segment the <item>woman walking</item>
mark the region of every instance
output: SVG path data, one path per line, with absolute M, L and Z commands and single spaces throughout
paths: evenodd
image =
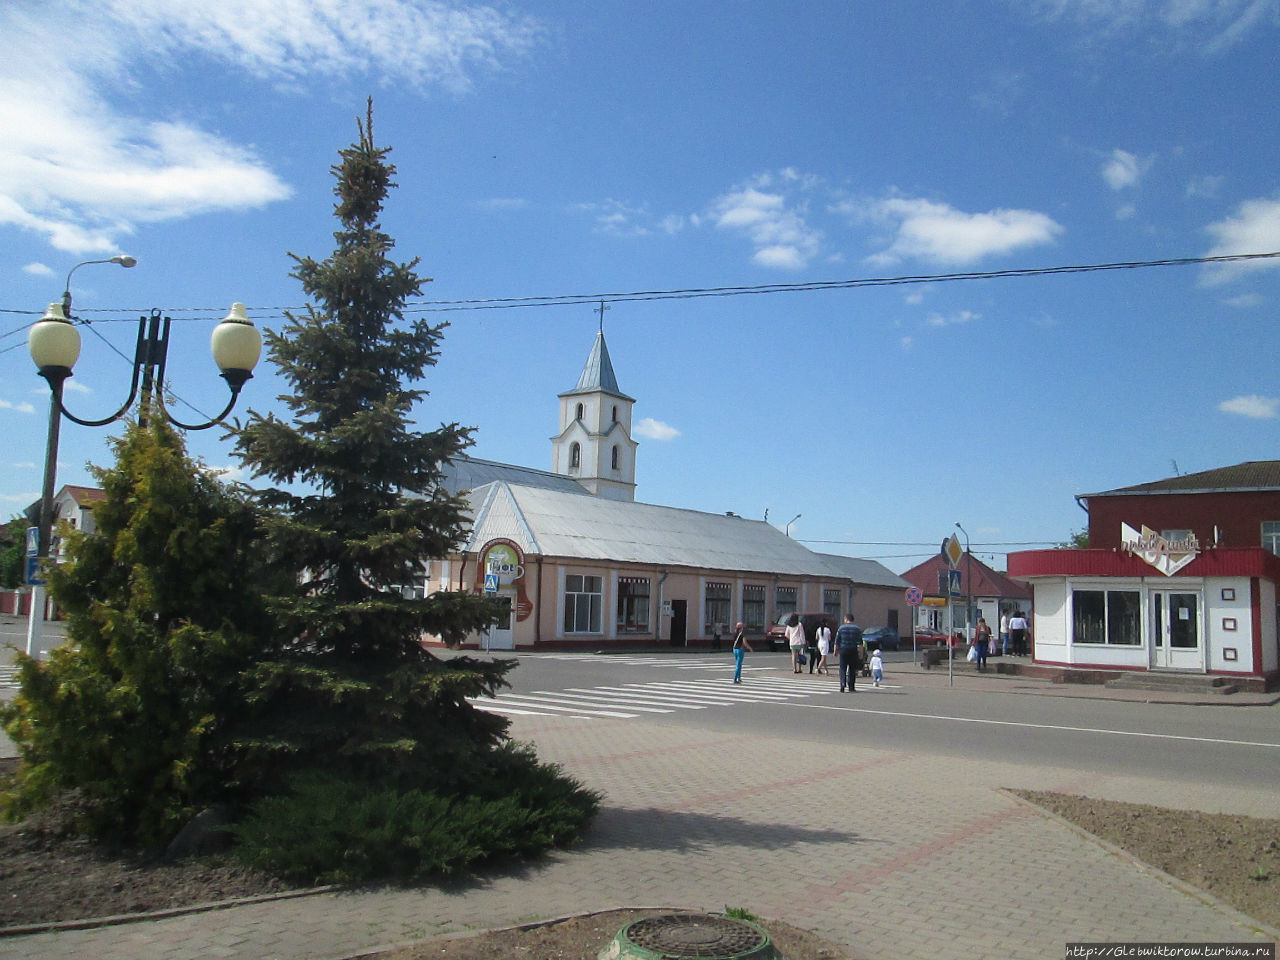
M 817 673 L 829 674 L 828 663 L 828 657 L 830 653 L 832 636 L 830 626 L 824 621 L 817 629 L 817 646 L 819 658 Z
M 806 642 L 805 630 L 798 614 L 793 613 L 787 621 L 786 630 L 786 635 L 792 658 L 793 674 L 801 674 L 801 660 Z
M 735 667 L 733 679 L 733 684 L 740 684 L 742 668 L 745 652 L 753 650 L 745 636 L 744 624 L 740 621 L 736 626 L 734 639 L 732 647 L 735 659 Z

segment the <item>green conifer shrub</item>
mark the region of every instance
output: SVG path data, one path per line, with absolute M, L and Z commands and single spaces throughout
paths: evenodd
M 131 423 L 115 443 L 116 465 L 92 469 L 106 496 L 95 508 L 96 532 L 63 531 L 69 561 L 49 569 L 49 592 L 66 615 L 67 639 L 44 662 L 19 654 L 21 691 L 0 715 L 22 758 L 15 783 L 0 801 L 11 819 L 58 801 L 74 816 L 73 828 L 98 838 L 161 847 L 194 812 L 234 794 L 236 758 L 227 731 L 244 710 L 242 675 L 255 656 L 266 621 L 257 596 L 251 550 L 258 514 L 239 491 L 222 483 L 187 457 L 182 439 L 157 414 L 146 427 Z

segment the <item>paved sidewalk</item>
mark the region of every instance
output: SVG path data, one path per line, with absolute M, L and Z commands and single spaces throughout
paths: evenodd
M 1001 786 L 1064 790 L 1117 799 L 1272 815 L 1275 801 L 1270 793 L 1029 766 L 885 752 L 865 746 L 765 738 L 632 720 L 581 723 L 561 718 L 518 718 L 514 734 L 535 741 L 540 754 L 607 794 L 604 811 L 584 844 L 534 865 L 432 890 L 328 894 L 84 931 L 34 934 L 0 940 L 1 958 L 91 957 L 95 960 L 217 958 L 292 960 L 337 958 L 438 933 L 496 927 L 534 919 L 620 906 L 657 905 L 718 911 L 732 905 L 793 923 L 844 943 L 861 960 L 1061 957 L 1067 941 L 1256 941 L 1264 937 L 1241 915 L 1203 900 L 1000 791 Z M 981 879 L 987 906 L 974 908 L 974 883 Z

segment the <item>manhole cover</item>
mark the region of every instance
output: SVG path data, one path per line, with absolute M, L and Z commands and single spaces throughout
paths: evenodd
M 689 957 L 704 960 L 780 960 L 780 956 L 773 946 L 767 933 L 752 923 L 720 916 L 687 914 L 674 914 L 641 919 L 625 925 L 612 943 L 598 954 L 598 960 L 682 960 Z

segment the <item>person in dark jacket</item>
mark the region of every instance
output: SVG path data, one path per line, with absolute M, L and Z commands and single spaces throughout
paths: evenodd
M 835 643 L 839 658 L 839 675 L 840 691 L 856 692 L 856 677 L 861 664 L 861 650 L 863 643 L 862 629 L 855 623 L 852 612 L 844 617 L 844 623 L 836 630 Z

